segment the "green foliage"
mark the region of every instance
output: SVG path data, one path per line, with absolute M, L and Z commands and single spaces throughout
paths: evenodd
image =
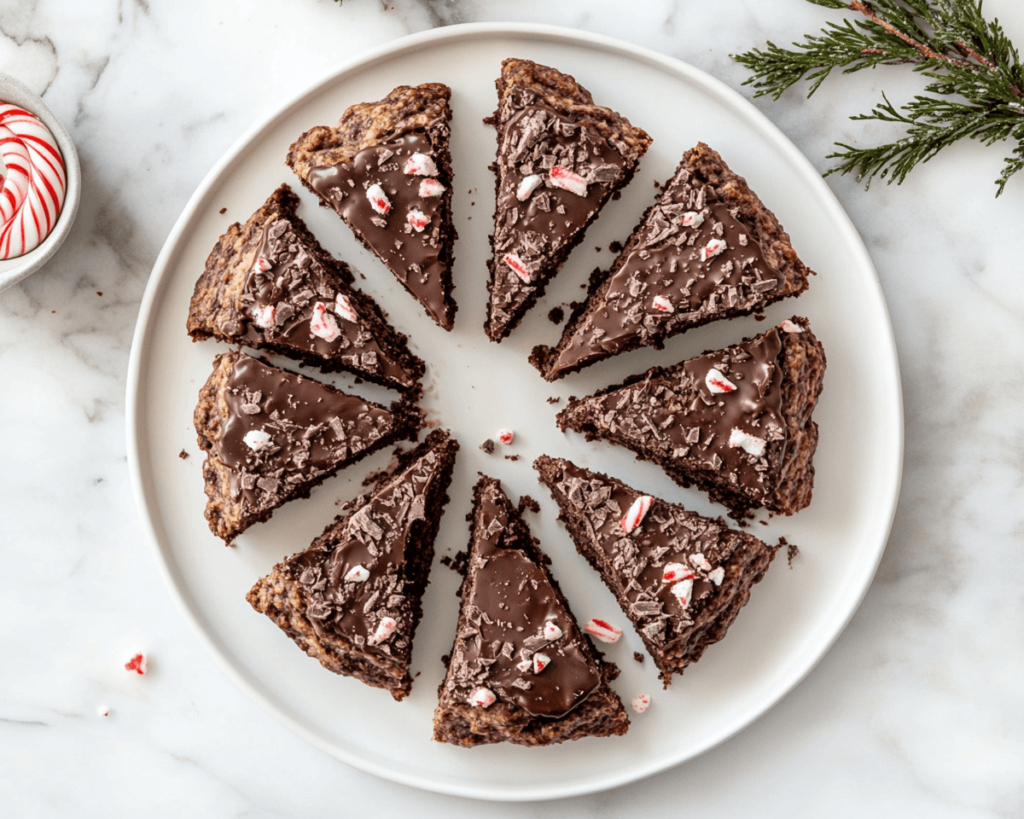
M 967 137 L 988 145 L 1009 139 L 1015 143 L 996 182 L 999 197 L 1010 177 L 1024 167 L 1024 74 L 1017 51 L 997 20 L 987 21 L 982 14 L 982 0 L 856 0 L 807 0 L 819 6 L 857 12 L 863 17 L 828 23 L 818 35 L 807 35 L 789 51 L 769 42 L 765 50 L 757 49 L 733 57 L 754 73 L 744 84 L 754 86 L 756 96 L 770 95 L 776 100 L 797 81 L 809 80 L 808 98 L 815 93 L 834 68 L 848 73 L 881 65 L 908 65 L 928 80 L 924 94 L 896 109 L 886 97 L 869 112 L 852 119 L 892 122 L 905 126 L 905 136 L 895 142 L 862 149 L 840 143 L 828 158 L 840 160 L 828 173 L 853 173 L 868 184 L 876 177 L 900 184 L 914 167 L 932 158 L 943 148 Z

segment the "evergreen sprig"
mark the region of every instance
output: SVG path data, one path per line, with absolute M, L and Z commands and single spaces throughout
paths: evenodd
M 897 110 L 885 95 L 871 112 L 851 119 L 895 122 L 905 126 L 905 136 L 894 142 L 863 149 L 837 142 L 839 150 L 826 156 L 840 162 L 824 175 L 853 173 L 868 185 L 876 176 L 900 184 L 911 170 L 964 137 L 979 140 L 986 145 L 1011 139 L 1015 143 L 996 182 L 996 196 L 1001 195 L 1009 178 L 1024 167 L 1024 75 L 1018 53 L 997 20 L 987 21 L 982 14 L 982 0 L 807 0 L 816 5 L 859 13 L 863 17 L 828 23 L 818 35 L 808 35 L 790 51 L 769 42 L 765 50 L 755 49 L 733 57 L 754 73 L 744 84 L 753 86 L 757 96 L 770 95 L 776 100 L 791 86 L 804 79 L 810 81 L 808 97 L 813 95 L 835 67 L 847 74 L 879 65 L 909 65 L 929 80 L 924 90 L 932 96 L 918 95 Z

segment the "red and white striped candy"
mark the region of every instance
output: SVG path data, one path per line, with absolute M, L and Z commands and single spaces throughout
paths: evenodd
M 253 314 L 256 324 L 263 329 L 267 329 L 275 325 L 275 317 L 276 311 L 274 305 L 253 306 Z
M 620 522 L 620 526 L 623 532 L 629 534 L 638 527 L 649 510 L 653 502 L 652 496 L 639 496 L 633 503 Z
M 366 568 L 358 564 L 351 568 L 344 578 L 345 582 L 363 583 L 369 578 L 370 573 Z
M 387 641 L 394 633 L 398 624 L 393 618 L 385 616 L 381 618 L 371 639 L 372 644 L 378 644 Z
M 64 202 L 67 183 L 63 158 L 52 134 L 38 118 L 18 106 L 0 102 L 0 159 L 6 168 L 6 175 L 0 187 L 0 259 L 11 259 L 25 254 L 37 247 L 55 227 Z
M 653 305 L 654 309 L 661 312 L 670 313 L 674 313 L 674 308 L 671 302 L 665 296 L 658 295 L 653 298 Z
M 551 659 L 547 655 L 540 653 L 535 653 L 533 656 L 533 674 L 540 674 L 551 663 Z
M 586 632 L 602 642 L 610 644 L 616 643 L 622 635 L 622 630 L 615 627 L 606 621 L 594 618 L 587 622 L 583 628 Z
M 710 240 L 700 251 L 700 260 L 704 262 L 722 253 L 728 247 L 724 240 L 715 238 Z
M 690 555 L 690 561 L 695 567 L 704 571 L 711 571 L 712 567 L 711 564 L 701 552 Z
M 514 431 L 510 429 L 505 428 L 498 430 L 497 435 L 499 442 L 505 445 L 510 445 L 514 439 Z
M 446 189 L 444 185 L 432 178 L 424 178 L 419 185 L 419 196 L 422 198 L 431 198 L 441 196 Z
M 709 391 L 714 394 L 721 394 L 733 392 L 737 389 L 736 385 L 728 379 L 725 376 L 721 371 L 716 368 L 711 368 L 706 375 L 705 382 Z
M 403 171 L 406 175 L 413 175 L 431 177 L 437 176 L 438 170 L 432 157 L 421 153 L 413 153 L 406 161 Z
M 680 563 L 669 563 L 664 568 L 662 576 L 662 583 L 675 583 L 687 579 L 693 579 L 695 576 L 694 572 L 688 567 Z
M 496 700 L 495 694 L 489 689 L 482 687 L 475 690 L 469 699 L 470 705 L 486 708 L 493 704 Z
M 310 330 L 312 334 L 325 340 L 325 341 L 332 342 L 340 336 L 340 330 L 336 320 L 332 314 L 327 311 L 326 305 L 322 302 L 315 302 L 310 321 Z
M 730 435 L 729 444 L 731 448 L 741 448 L 750 454 L 759 457 L 763 454 L 766 444 L 765 439 L 750 434 L 738 428 L 733 428 Z
M 531 660 L 527 659 L 519 662 L 516 666 L 520 672 L 525 673 L 530 670 L 532 664 Z
M 576 195 L 583 197 L 587 196 L 587 184 L 585 179 L 577 173 L 559 166 L 553 166 L 549 172 L 549 178 L 554 186 L 568 191 Z
M 272 265 L 268 260 L 262 257 L 257 257 L 253 266 L 254 270 L 261 272 L 266 272 L 271 269 Z
M 681 606 L 687 607 L 691 599 L 693 583 L 693 579 L 684 579 L 672 586 L 670 590 L 673 595 L 677 598 Z
M 340 316 L 346 320 L 353 323 L 358 323 L 358 316 L 346 295 L 338 293 L 336 297 L 335 306 L 335 312 Z
M 805 329 L 798 324 L 788 319 L 781 321 L 780 328 L 787 333 L 803 333 Z
M 383 216 L 385 216 L 390 212 L 391 204 L 382 187 L 378 184 L 373 184 L 366 191 L 366 195 L 369 202 L 374 211 Z
M 638 713 L 642 713 L 646 711 L 650 705 L 651 701 L 650 695 L 646 694 L 641 694 L 635 697 L 634 697 L 631 704 L 633 709 Z
M 690 211 L 683 214 L 681 218 L 681 224 L 686 227 L 690 227 L 697 228 L 706 220 L 703 214 L 699 212 Z
M 414 208 L 409 210 L 407 217 L 407 222 L 413 227 L 416 232 L 422 232 L 430 223 L 430 218 L 420 210 Z
M 517 254 L 509 253 L 504 256 L 503 261 L 526 283 L 532 282 L 532 274 Z
M 725 572 L 723 567 L 719 566 L 713 570 L 708 575 L 708 579 L 717 586 L 721 585 L 722 581 L 723 581 Z
M 547 620 L 543 627 L 543 634 L 544 638 L 550 641 L 554 641 L 562 637 L 563 633 L 560 627 L 553 620 Z
M 541 185 L 543 181 L 541 176 L 534 174 L 525 177 L 518 186 L 516 196 L 519 201 L 524 201 L 529 198 L 534 191 Z
M 147 658 L 145 654 L 141 652 L 137 652 L 125 663 L 124 668 L 129 671 L 133 671 L 139 675 L 144 675 L 147 671 Z

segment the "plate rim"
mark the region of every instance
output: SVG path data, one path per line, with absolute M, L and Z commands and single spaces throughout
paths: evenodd
M 904 414 L 899 362 L 891 318 L 878 275 L 861 237 L 842 205 L 809 160 L 773 122 L 738 92 L 720 80 L 683 60 L 605 35 L 549 24 L 496 22 L 456 24 L 401 37 L 362 52 L 345 61 L 251 124 L 212 166 L 185 205 L 157 256 L 144 292 L 132 340 L 126 383 L 126 441 L 131 487 L 146 538 L 156 554 L 159 569 L 179 608 L 226 676 L 278 722 L 330 756 L 383 779 L 437 793 L 493 801 L 531 801 L 564 798 L 610 790 L 655 775 L 701 755 L 741 732 L 778 704 L 817 666 L 841 635 L 865 598 L 886 548 L 898 505 L 904 453 Z M 511 34 L 542 41 L 580 46 L 637 60 L 696 84 L 739 113 L 818 190 L 830 211 L 829 217 L 857 255 L 856 264 L 869 270 L 870 296 L 885 319 L 884 359 L 893 386 L 885 408 L 896 445 L 883 469 L 886 484 L 879 496 L 890 499 L 888 514 L 877 519 L 877 543 L 872 561 L 866 561 L 856 584 L 860 589 L 836 617 L 827 635 L 786 674 L 781 674 L 757 703 L 731 719 L 694 751 L 651 761 L 646 767 L 607 777 L 602 781 L 586 780 L 561 786 L 502 786 L 434 780 L 428 776 L 405 773 L 373 763 L 323 740 L 284 712 L 249 682 L 246 675 L 229 661 L 202 622 L 172 569 L 168 548 L 157 529 L 153 505 L 141 471 L 145 444 L 139 423 L 144 414 L 142 365 L 152 345 L 153 314 L 187 227 L 197 215 L 198 208 L 227 167 L 240 158 L 266 128 L 347 75 L 369 70 L 378 62 L 399 53 L 413 52 L 446 40 L 471 40 Z

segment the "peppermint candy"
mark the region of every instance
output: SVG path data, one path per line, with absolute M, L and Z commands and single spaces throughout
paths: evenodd
M 430 218 L 417 208 L 411 208 L 407 215 L 407 222 L 418 233 L 423 231 L 430 223 Z
M 336 320 L 332 314 L 328 312 L 325 304 L 319 301 L 314 304 L 310 321 L 310 330 L 313 335 L 323 339 L 328 342 L 332 342 L 340 336 L 340 330 Z
M 532 665 L 531 660 L 528 659 L 520 661 L 516 666 L 516 667 L 521 673 L 525 673 L 529 671 Z
M 386 216 L 391 211 L 391 204 L 382 187 L 378 184 L 372 184 L 366 191 L 366 196 L 373 210 L 382 216 Z
M 672 586 L 670 590 L 672 595 L 676 597 L 682 607 L 688 606 L 691 599 L 693 584 L 693 579 L 689 578 L 680 581 Z
M 510 429 L 504 428 L 497 431 L 497 439 L 504 445 L 511 445 L 514 439 L 514 431 Z
M 475 690 L 468 700 L 471 705 L 484 708 L 488 707 L 496 702 L 496 696 L 492 690 L 482 687 Z
M 552 620 L 547 620 L 543 627 L 543 635 L 546 640 L 551 641 L 555 641 L 562 637 L 563 632 L 559 626 Z
M 517 254 L 509 253 L 503 257 L 503 261 L 526 283 L 532 282 L 532 274 Z
M 716 368 L 710 368 L 705 378 L 705 383 L 709 391 L 714 394 L 720 394 L 729 393 L 737 390 L 737 386 L 727 378 L 721 371 Z
M 653 502 L 652 496 L 639 496 L 633 503 L 620 521 L 620 527 L 625 534 L 629 534 L 638 527 L 649 510 Z
M 692 579 L 696 576 L 691 569 L 683 564 L 675 562 L 667 564 L 664 568 L 661 583 L 675 583 L 687 579 Z
M 105 705 L 100 705 L 97 709 L 98 715 L 102 717 L 106 717 L 110 715 L 110 710 L 109 706 Z
M 276 310 L 274 305 L 253 306 L 253 315 L 255 323 L 263 329 L 268 329 L 274 326 L 276 321 Z
M 549 179 L 554 186 L 568 191 L 578 196 L 583 197 L 587 196 L 587 182 L 582 176 L 570 170 L 557 166 L 553 166 L 549 172 Z
M 705 262 L 717 256 L 726 250 L 727 246 L 726 242 L 721 239 L 713 238 L 700 250 L 700 261 Z
M 388 640 L 394 633 L 397 627 L 396 619 L 386 616 L 381 618 L 370 640 L 371 644 L 379 644 Z
M 708 573 L 708 579 L 717 586 L 720 586 L 724 578 L 725 571 L 723 567 L 720 566 Z
M 425 178 L 420 183 L 418 193 L 421 198 L 429 198 L 440 197 L 446 189 L 444 185 L 432 178 Z
M 544 654 L 540 653 L 535 653 L 533 656 L 533 674 L 540 674 L 551 662 L 551 658 Z
M 621 636 L 623 632 L 606 621 L 594 618 L 589 621 L 585 624 L 584 629 L 587 633 L 604 643 L 613 644 L 617 642 Z
M 421 153 L 414 153 L 407 159 L 403 168 L 403 174 L 430 177 L 434 177 L 438 175 L 438 170 L 432 157 Z
M 534 191 L 544 182 L 540 175 L 533 174 L 525 177 L 520 183 L 517 188 L 516 196 L 519 201 L 524 201 L 529 198 Z
M 705 220 L 703 213 L 691 211 L 683 214 L 681 218 L 681 224 L 685 227 L 689 227 L 696 228 L 703 224 Z
M 761 457 L 764 452 L 766 444 L 766 440 L 750 434 L 738 428 L 733 428 L 731 432 L 728 444 L 730 448 L 741 448 L 748 453 L 757 457 Z
M 134 672 L 139 675 L 145 675 L 147 671 L 147 658 L 145 654 L 141 652 L 137 652 L 123 665 L 127 671 Z
M 358 316 L 351 304 L 347 296 L 339 292 L 336 297 L 335 306 L 335 311 L 339 316 L 352 323 L 358 323 Z
M 798 324 L 788 319 L 781 321 L 780 328 L 787 333 L 803 333 L 805 329 Z
M 243 442 L 254 452 L 258 452 L 264 449 L 271 443 L 272 439 L 270 434 L 263 430 L 252 429 L 247 432 L 243 438 Z
M 271 269 L 272 265 L 265 257 L 257 257 L 253 265 L 253 269 L 262 273 L 269 271 Z
M 712 567 L 710 563 L 701 552 L 690 555 L 690 562 L 697 568 L 706 572 L 711 571 Z
M 36 248 L 53 231 L 63 206 L 67 184 L 64 161 L 53 135 L 37 117 L 16 105 L 1 103 L 0 108 L 0 166 L 6 166 L 6 177 L 0 181 L 0 259 L 9 259 L 21 256 Z
M 656 311 L 668 313 L 674 313 L 674 308 L 671 302 L 665 296 L 658 295 L 653 298 L 653 306 Z
M 631 705 L 634 711 L 638 713 L 642 713 L 646 711 L 652 702 L 649 694 L 640 694 L 633 698 Z
M 366 568 L 358 564 L 351 568 L 344 578 L 344 582 L 362 583 L 369 579 L 370 573 Z

